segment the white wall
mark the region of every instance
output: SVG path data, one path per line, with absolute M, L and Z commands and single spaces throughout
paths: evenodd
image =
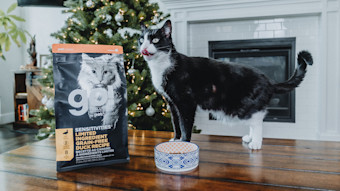
M 188 55 L 199 55 L 208 56 L 207 45 L 208 40 L 248 39 L 257 38 L 290 37 L 297 37 L 297 50 L 306 49 L 310 50 L 315 59 L 315 64 L 309 68 L 305 80 L 297 90 L 296 96 L 297 100 L 296 119 L 296 124 L 286 123 L 265 123 L 264 137 L 322 140 L 333 140 L 340 141 L 340 54 L 340 0 L 286 0 L 282 1 L 272 0 L 242 0 L 237 1 L 213 0 L 183 0 L 179 1 L 169 0 L 161 0 L 170 12 L 173 25 L 173 39 L 178 51 Z M 236 128 L 224 126 L 215 122 L 209 123 L 198 116 L 196 126 L 203 126 L 203 133 L 212 134 L 242 136 L 247 132 L 247 128 Z M 209 32 L 214 32 L 212 36 L 206 37 Z M 282 22 L 274 19 L 284 19 Z M 197 26 L 197 32 L 193 31 Z
M 46 7 L 23 7 L 23 16 L 28 20 L 24 24 L 24 28 L 32 35 L 36 35 L 36 50 L 38 54 L 37 58 L 39 59 L 39 54 L 50 54 L 49 49 L 53 43 L 58 43 L 58 40 L 50 36 L 50 34 L 56 32 L 61 29 L 64 25 L 65 21 L 69 15 L 61 13 L 64 8 Z M 28 64 L 30 60 L 28 56 L 26 53 L 25 58 Z M 37 61 L 40 62 L 40 60 Z
M 59 30 L 64 25 L 64 21 L 67 19 L 67 15 L 61 13 L 63 8 L 35 7 L 18 7 L 13 13 L 26 19 L 25 23 L 19 24 L 32 35 L 36 35 L 36 47 L 38 62 L 40 62 L 39 58 L 40 54 L 49 54 L 49 48 L 54 43 L 58 43 L 58 41 L 52 37 L 50 37 L 50 34 Z M 12 44 L 10 51 L 5 53 L 6 57 L 6 61 L 0 60 L 0 96 L 1 102 L 0 124 L 8 123 L 14 121 L 14 104 L 13 95 L 14 71 L 19 70 L 20 66 L 30 63 L 30 59 L 27 50 L 30 40 L 28 36 L 28 42 L 23 47 L 19 48 Z M 1 9 L 4 10 L 17 0 L 9 0 L 7 1 L 1 1 L 0 4 Z
M 0 101 L 1 103 L 0 124 L 10 122 L 14 120 L 13 91 L 13 86 L 14 78 L 13 71 L 18 69 L 23 62 L 22 57 L 23 48 L 19 48 L 13 44 L 12 45 L 9 52 L 3 52 L 6 58 L 5 61 L 0 58 Z M 9 0 L 5 1 L 0 1 L 0 10 L 6 11 L 8 7 L 12 4 L 16 2 L 16 0 Z M 20 16 L 23 8 L 18 8 L 11 13 L 15 14 Z M 22 26 L 19 22 L 17 26 Z

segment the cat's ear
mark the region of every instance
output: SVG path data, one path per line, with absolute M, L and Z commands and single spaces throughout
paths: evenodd
M 172 29 L 171 22 L 170 20 L 167 20 L 161 29 L 163 33 L 168 38 L 172 37 L 171 36 Z
M 82 53 L 82 58 L 83 60 L 87 60 L 91 59 L 91 57 L 84 53 Z
M 123 56 L 122 56 L 119 54 L 111 54 L 106 58 L 108 58 L 108 62 L 117 63 L 121 63 L 122 62 L 123 64 L 124 61 Z
M 140 25 L 142 31 L 144 31 L 148 28 L 143 24 L 145 23 L 141 22 Z
M 82 63 L 87 64 L 87 63 L 92 61 L 93 59 L 93 58 L 84 53 L 82 53 Z

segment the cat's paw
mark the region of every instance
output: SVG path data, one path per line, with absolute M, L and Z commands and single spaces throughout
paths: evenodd
M 253 141 L 248 144 L 248 148 L 253 150 L 257 150 L 261 149 L 262 145 L 262 141 Z
M 91 120 L 93 120 L 95 117 L 96 112 L 96 108 L 92 107 L 90 107 L 88 111 L 88 115 Z
M 252 140 L 251 136 L 247 135 L 246 135 L 242 137 L 242 141 L 246 143 L 248 143 Z
M 90 114 L 90 112 L 88 115 L 91 120 L 95 119 L 94 118 L 94 114 Z

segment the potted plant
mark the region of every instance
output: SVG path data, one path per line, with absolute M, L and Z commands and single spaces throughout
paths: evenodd
M 9 51 L 12 43 L 13 41 L 19 48 L 22 44 L 18 41 L 21 40 L 22 43 L 26 43 L 27 39 L 26 38 L 26 34 L 30 36 L 28 32 L 19 27 L 15 24 L 15 21 L 24 22 L 26 20 L 16 15 L 10 13 L 17 7 L 17 3 L 14 3 L 8 8 L 6 12 L 5 12 L 0 9 L 0 56 L 4 61 L 5 59 L 5 55 L 4 57 L 3 51 Z

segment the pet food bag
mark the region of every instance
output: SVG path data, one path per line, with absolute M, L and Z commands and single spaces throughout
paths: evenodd
M 70 44 L 55 44 L 52 46 L 53 58 L 53 66 L 55 88 L 56 148 L 57 172 L 66 171 L 88 167 L 106 165 L 125 162 L 129 161 L 127 136 L 127 103 L 126 82 L 123 58 L 123 50 L 122 46 L 100 45 Z

